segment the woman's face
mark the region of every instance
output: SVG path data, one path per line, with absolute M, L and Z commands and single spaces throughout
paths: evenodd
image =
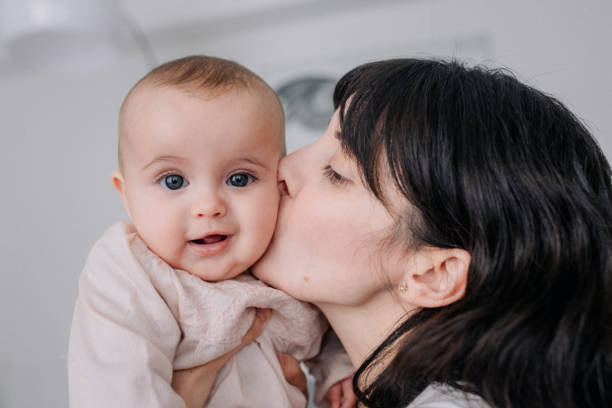
M 279 180 L 284 181 L 287 189 L 282 198 L 274 237 L 265 255 L 253 268 L 254 274 L 261 279 L 299 299 L 320 305 L 329 304 L 359 305 L 366 302 L 382 290 L 387 290 L 393 279 L 388 273 L 394 258 L 391 247 L 382 243 L 393 233 L 396 221 L 378 199 L 362 184 L 356 164 L 344 154 L 336 135 L 339 130 L 338 111 L 333 117 L 325 134 L 320 140 L 283 158 L 279 168 Z

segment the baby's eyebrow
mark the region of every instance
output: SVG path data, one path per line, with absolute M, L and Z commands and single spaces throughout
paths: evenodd
M 268 165 L 264 162 L 259 160 L 255 157 L 251 156 L 242 156 L 235 160 L 236 162 L 243 161 L 250 163 L 268 170 L 270 169 Z
M 143 167 L 143 171 L 154 164 L 161 162 L 183 162 L 183 163 L 187 161 L 185 158 L 177 156 L 169 155 L 165 155 L 163 156 L 159 156 L 155 158 L 150 162 Z

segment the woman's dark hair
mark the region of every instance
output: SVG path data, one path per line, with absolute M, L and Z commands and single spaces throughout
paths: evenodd
M 463 249 L 472 254 L 464 298 L 441 308 L 425 308 L 407 317 L 400 327 L 368 358 L 355 374 L 354 387 L 360 402 L 371 407 L 404 407 L 430 384 L 445 384 L 479 395 L 493 407 L 612 407 L 612 200 L 611 171 L 607 160 L 590 133 L 568 109 L 557 100 L 518 81 L 505 71 L 432 60 L 398 59 L 361 65 L 348 73 L 336 84 L 334 103 L 341 113 L 341 144 L 358 163 L 366 184 L 383 203 L 381 163 L 388 165 L 395 184 L 410 204 L 399 224 L 410 233 L 410 244 Z M 363 381 L 369 370 L 390 353 L 392 360 L 374 380 Z

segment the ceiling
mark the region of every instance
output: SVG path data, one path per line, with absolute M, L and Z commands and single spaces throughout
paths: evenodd
M 154 50 L 168 48 L 167 44 L 183 43 L 183 39 L 221 37 L 242 30 L 283 22 L 315 18 L 349 10 L 353 11 L 359 8 L 379 7 L 383 3 L 402 2 L 418 0 L 342 0 L 221 0 L 217 1 L 189 0 L 94 0 L 90 5 L 80 3 L 93 17 L 89 25 L 97 23 L 97 14 L 104 11 L 103 3 L 112 5 L 111 1 L 119 6 L 119 14 L 113 7 L 109 8 L 109 16 L 123 16 L 123 24 L 113 31 L 115 47 L 119 47 L 127 55 L 132 54 L 133 46 L 137 46 L 149 61 L 155 61 Z M 46 31 L 36 32 L 26 38 L 28 42 L 5 41 L 2 30 L 3 21 L 0 13 L 0 76 L 15 75 L 47 69 L 52 64 L 58 65 L 58 72 L 66 72 L 67 67 L 76 69 L 86 61 L 98 68 L 104 68 L 104 53 L 90 45 L 90 36 L 70 37 L 71 41 L 80 41 L 84 43 L 77 47 L 71 42 L 58 41 Z M 30 5 L 44 6 L 57 1 L 59 6 L 64 3 L 69 10 L 78 0 L 28 0 Z M 0 12 L 5 7 L 25 0 L 0 0 Z M 72 50 L 81 50 L 79 55 Z M 98 21 L 105 21 L 104 15 Z M 36 24 L 28 20 L 28 24 Z M 89 66 L 84 71 L 91 70 Z
M 218 1 L 184 0 L 163 1 L 159 0 L 118 0 L 124 12 L 145 32 L 151 32 L 164 31 L 179 26 L 192 24 L 196 21 L 200 23 L 219 19 L 223 20 L 255 14 L 259 14 L 278 9 L 310 4 L 319 3 L 323 0 L 228 0 Z

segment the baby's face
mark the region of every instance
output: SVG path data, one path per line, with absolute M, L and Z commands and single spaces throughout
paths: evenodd
M 124 142 L 122 146 L 123 164 L 122 174 L 114 173 L 114 183 L 139 234 L 153 252 L 175 268 L 182 269 L 207 281 L 230 279 L 245 271 L 263 254 L 273 234 L 279 199 L 277 180 L 277 166 L 283 151 L 282 117 L 271 99 L 253 91 L 232 91 L 207 99 L 169 87 L 147 86 L 134 92 L 124 111 L 120 126 Z

